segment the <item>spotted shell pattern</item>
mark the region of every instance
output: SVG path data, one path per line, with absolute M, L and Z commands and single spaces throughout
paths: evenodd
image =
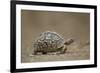
M 65 41 L 64 40 L 60 35 L 55 32 L 47 31 L 42 33 L 41 33 L 37 39 L 35 40 L 33 44 L 34 44 L 34 51 L 47 51 L 45 52 L 50 51 L 56 51 L 56 49 L 61 47 L 64 46 Z

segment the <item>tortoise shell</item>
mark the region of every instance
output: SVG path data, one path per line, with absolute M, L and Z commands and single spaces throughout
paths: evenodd
M 64 46 L 65 41 L 64 40 L 58 33 L 49 31 L 47 31 L 42 33 L 41 33 L 37 39 L 35 40 L 33 44 L 34 44 L 34 51 L 42 52 L 43 51 L 48 52 L 52 52 L 57 51 L 57 49 L 63 46 Z

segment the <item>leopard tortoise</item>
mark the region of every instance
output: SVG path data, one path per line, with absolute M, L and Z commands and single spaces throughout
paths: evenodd
M 68 39 L 67 41 L 63 40 L 65 39 L 61 37 L 58 33 L 49 31 L 44 31 L 46 32 L 41 33 L 37 39 L 33 42 L 33 45 L 34 49 L 32 50 L 34 50 L 33 54 L 35 55 L 39 53 L 43 54 L 52 53 L 59 52 L 61 54 L 65 53 L 67 49 L 67 47 L 66 46 L 71 44 L 73 41 L 73 39 Z

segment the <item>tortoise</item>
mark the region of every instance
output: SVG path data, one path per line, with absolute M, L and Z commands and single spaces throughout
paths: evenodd
M 66 41 L 65 42 L 64 38 L 61 37 L 58 33 L 49 31 L 44 31 L 46 32 L 41 33 L 38 38 L 34 41 L 33 45 L 34 51 L 33 50 L 33 55 L 35 55 L 39 53 L 43 54 L 52 53 L 57 53 L 61 54 L 65 53 L 67 49 L 66 45 L 70 45 L 73 41 L 73 39 L 70 39 Z

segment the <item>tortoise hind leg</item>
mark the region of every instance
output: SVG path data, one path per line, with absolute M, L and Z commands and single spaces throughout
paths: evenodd
M 32 54 L 37 55 L 37 51 L 33 51 L 35 52 Z

